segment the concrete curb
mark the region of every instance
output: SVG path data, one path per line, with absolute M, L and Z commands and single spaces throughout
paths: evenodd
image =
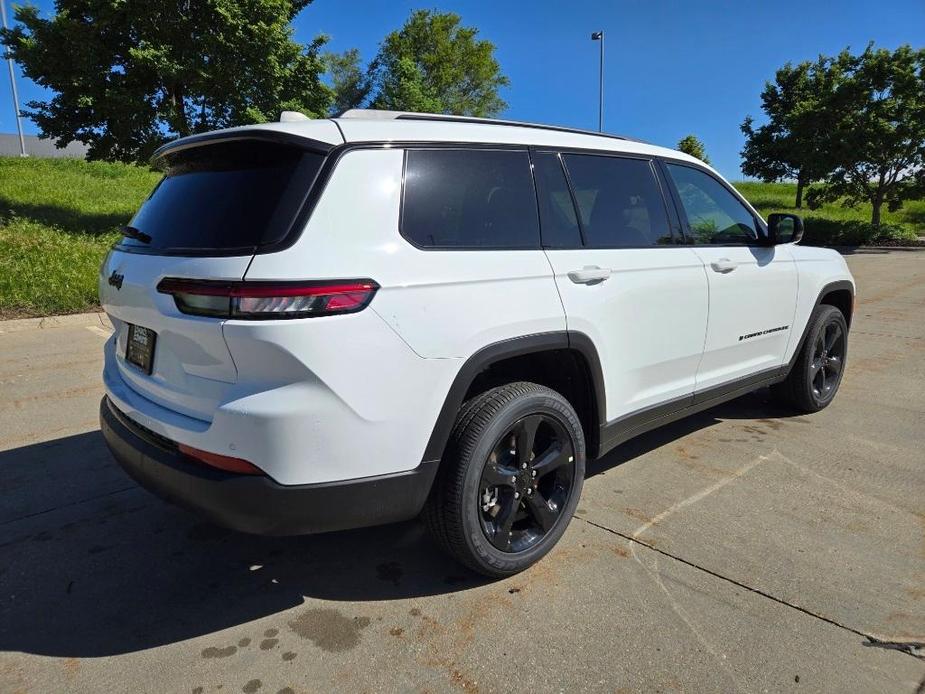
M 40 329 L 49 329 L 65 327 L 99 327 L 108 331 L 112 331 L 112 326 L 107 316 L 102 312 L 92 312 L 88 313 L 73 314 L 32 318 L 0 320 L 0 334 Z

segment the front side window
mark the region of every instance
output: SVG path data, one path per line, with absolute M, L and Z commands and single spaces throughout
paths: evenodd
M 614 248 L 645 247 L 673 243 L 663 196 L 650 163 L 646 160 L 583 154 L 565 154 L 563 156 L 578 208 L 586 245 L 593 248 Z
M 413 149 L 407 151 L 401 224 L 401 234 L 416 246 L 426 248 L 489 249 L 540 249 L 540 235 L 536 200 L 528 153 L 524 151 L 511 151 L 468 149 Z
M 699 245 L 752 244 L 759 240 L 755 220 L 751 212 L 731 193 L 713 177 L 697 169 L 683 165 L 667 164 L 667 168 L 677 190 L 688 221 L 692 242 Z

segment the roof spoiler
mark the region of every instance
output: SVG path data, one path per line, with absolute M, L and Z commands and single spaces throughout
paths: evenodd
M 150 160 L 151 165 L 155 165 L 166 155 L 196 147 L 233 141 L 253 140 L 277 143 L 324 154 L 328 153 L 335 145 L 288 132 L 270 129 L 262 129 L 258 127 L 247 126 L 243 128 L 210 132 L 188 136 L 174 140 L 163 145 L 154 152 Z

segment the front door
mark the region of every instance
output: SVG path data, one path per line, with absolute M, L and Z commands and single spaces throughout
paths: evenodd
M 688 241 L 702 262 L 709 282 L 709 320 L 703 356 L 697 375 L 697 392 L 773 371 L 781 366 L 793 323 L 798 284 L 794 261 L 787 246 L 766 246 L 754 214 L 723 183 L 703 169 L 675 163 L 667 163 L 665 168 L 675 188 Z

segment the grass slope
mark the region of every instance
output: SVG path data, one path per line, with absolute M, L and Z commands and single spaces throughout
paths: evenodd
M 807 207 L 800 209 L 794 208 L 796 183 L 739 182 L 734 184 L 739 191 L 764 217 L 773 212 L 788 212 L 798 214 L 805 220 L 805 244 L 810 245 L 832 245 L 889 244 L 898 245 L 915 241 L 919 235 L 925 235 L 925 199 L 909 201 L 897 212 L 889 212 L 885 205 L 882 209 L 882 225 L 879 231 L 870 227 L 871 205 L 865 204 L 851 209 L 838 204 L 827 204 L 813 211 Z
M 98 308 L 96 274 L 108 247 L 120 236 L 116 228 L 127 222 L 157 181 L 160 174 L 138 166 L 69 160 L 24 159 L 0 157 L 0 318 L 49 315 L 78 312 Z M 869 207 L 850 209 L 830 204 L 818 210 L 800 210 L 806 221 L 806 243 L 851 243 L 889 240 L 870 238 Z M 735 185 L 763 213 L 793 211 L 794 184 L 769 184 L 746 182 Z M 900 212 L 884 214 L 884 221 L 890 224 L 889 235 L 911 239 L 925 232 L 925 199 L 908 203 Z
M 157 173 L 137 166 L 75 160 L 0 157 L 0 317 L 37 316 L 87 311 L 98 307 L 96 279 L 98 269 L 106 252 L 119 237 L 118 227 L 127 222 L 161 176 Z

